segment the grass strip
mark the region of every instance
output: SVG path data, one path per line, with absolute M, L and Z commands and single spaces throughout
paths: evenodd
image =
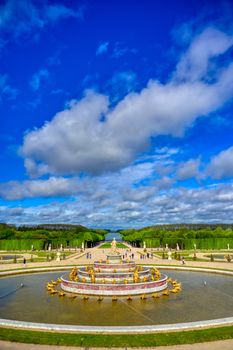
M 99 246 L 98 249 L 104 249 L 111 248 L 111 243 L 107 243 L 109 242 L 105 243 Z M 127 246 L 123 243 L 117 242 L 117 248 L 122 248 L 126 249 L 129 247 Z
M 229 339 L 233 338 L 233 326 L 224 327 L 198 330 L 178 332 L 139 334 L 121 334 L 113 335 L 97 334 L 65 333 L 57 333 L 37 331 L 12 329 L 6 328 L 0 328 L 0 339 L 15 342 L 39 344 L 59 345 L 70 346 L 101 347 L 137 347 L 160 346 L 180 344 L 190 344 L 195 343 Z

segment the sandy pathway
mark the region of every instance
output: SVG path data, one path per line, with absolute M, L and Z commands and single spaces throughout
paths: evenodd
M 117 350 L 121 349 L 124 350 L 128 350 L 132 349 L 137 350 L 141 349 L 145 350 L 149 349 L 162 350 L 233 350 L 233 340 L 225 340 L 223 341 L 218 341 L 206 343 L 187 344 L 183 345 L 167 346 L 158 347 L 144 348 L 129 348 L 125 347 L 117 348 L 110 348 L 113 350 Z M 109 348 L 77 347 L 56 346 L 40 345 L 29 344 L 13 343 L 4 341 L 0 341 L 0 349 L 3 350 L 59 350 L 89 350 L 93 349 L 104 350 L 109 350 Z

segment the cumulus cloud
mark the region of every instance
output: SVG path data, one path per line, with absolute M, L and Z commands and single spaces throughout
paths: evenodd
M 108 104 L 108 97 L 90 92 L 79 102 L 74 101 L 70 104 L 69 109 L 57 114 L 51 122 L 46 124 L 43 128 L 31 132 L 25 136 L 25 141 L 21 151 L 26 160 L 30 159 L 30 169 L 34 163 L 34 174 L 37 167 L 40 175 L 44 165 L 46 165 L 47 172 L 60 173 L 75 173 L 85 171 L 92 173 L 100 173 L 110 169 L 115 170 L 126 162 L 123 156 L 121 160 L 120 150 L 117 149 L 112 141 L 111 135 L 105 134 L 105 124 L 99 120 L 100 116 L 107 112 Z M 40 144 L 36 145 L 38 138 L 42 138 Z
M 231 147 L 227 149 L 222 151 L 211 159 L 209 166 L 207 168 L 206 173 L 215 179 L 219 179 L 231 177 L 233 176 L 233 147 Z
M 156 180 L 155 179 L 154 185 L 155 183 L 156 188 L 160 190 L 165 190 L 170 189 L 172 185 L 175 181 L 174 178 L 168 177 L 169 176 L 165 176 L 160 179 Z
M 25 136 L 23 145 L 21 149 L 21 154 L 26 160 L 25 164 L 29 173 L 28 161 L 38 172 L 38 176 L 43 173 L 58 174 L 73 174 L 82 172 L 93 174 L 99 174 L 109 171 L 116 171 L 128 165 L 142 152 L 147 149 L 151 136 L 164 135 L 182 136 L 185 130 L 192 125 L 196 118 L 207 115 L 223 106 L 225 102 L 233 97 L 233 62 L 224 67 L 217 68 L 214 82 L 207 82 L 202 79 L 205 74 L 210 63 L 214 57 L 224 53 L 232 44 L 232 38 L 226 34 L 217 30 L 209 29 L 195 38 L 177 66 L 176 72 L 171 80 L 163 84 L 158 81 L 151 80 L 144 89 L 137 93 L 132 92 L 127 95 L 114 107 L 110 107 L 108 97 L 92 91 L 87 92 L 80 101 L 72 101 L 67 109 L 56 114 L 52 120 L 39 129 L 30 132 Z M 218 40 L 213 44 L 213 31 Z M 207 54 L 202 53 L 205 47 Z
M 180 61 L 177 66 L 175 77 L 179 79 L 194 81 L 198 80 L 204 77 L 212 65 L 209 64 L 211 59 L 216 58 L 220 55 L 227 51 L 233 44 L 233 37 L 222 32 L 214 28 L 206 28 L 199 36 L 194 39 L 187 52 L 182 56 Z M 213 61 L 210 63 L 213 64 Z
M 172 175 L 159 178 L 155 175 L 156 164 L 167 163 L 166 153 L 169 158 L 176 157 L 176 150 L 160 149 L 154 156 L 158 156 L 152 163 L 150 159 L 143 162 L 136 163 L 120 170 L 116 173 L 110 173 L 100 176 L 86 176 L 69 178 L 53 177 L 46 180 L 29 180 L 21 182 L 9 182 L 0 186 L 0 196 L 5 199 L 12 200 L 17 200 L 25 198 L 72 196 L 72 201 L 53 202 L 49 204 L 23 208 L 13 207 L 9 210 L 0 206 L 0 220 L 9 222 L 28 223 L 64 222 L 69 223 L 80 223 L 88 226 L 101 227 L 137 227 L 154 224 L 163 223 L 190 222 L 229 222 L 233 208 L 232 202 L 233 198 L 233 184 L 213 184 L 209 186 L 200 185 L 199 188 L 176 187 L 177 175 L 174 168 Z M 181 163 L 177 169 L 183 169 L 180 175 L 183 180 L 194 174 L 199 167 L 199 159 L 193 159 Z M 193 172 L 188 173 L 189 168 L 189 164 Z
M 147 225 L 170 223 L 177 223 L 181 222 L 194 223 L 202 222 L 209 223 L 231 222 L 231 215 L 233 208 L 232 202 L 233 198 L 233 186 L 230 184 L 227 185 L 219 184 L 211 187 L 203 187 L 191 189 L 183 188 L 177 188 L 165 191 L 152 193 L 150 196 L 144 195 L 139 198 L 142 193 L 142 188 L 134 188 L 134 196 L 127 198 L 119 197 L 115 190 L 108 194 L 108 201 L 102 201 L 100 206 L 99 196 L 91 198 L 86 194 L 81 195 L 80 199 L 63 203 L 55 202 L 47 204 L 24 208 L 14 208 L 0 207 L 0 221 L 4 222 L 21 223 L 58 223 L 58 222 L 83 224 L 87 226 L 98 227 L 109 227 L 113 228 L 126 227 L 141 227 Z M 95 193 L 100 190 L 96 187 Z
M 200 178 L 200 173 L 199 169 L 200 165 L 200 159 L 190 159 L 190 160 L 179 165 L 177 172 L 177 179 L 182 181 L 190 178 Z
M 78 193 L 78 186 L 77 179 L 73 178 L 61 178 L 51 177 L 47 180 L 28 180 L 23 182 L 11 181 L 7 183 L 0 184 L 0 197 L 9 200 L 17 200 L 26 198 L 45 197 L 67 196 L 71 196 Z
M 136 164 L 123 169 L 117 173 L 117 179 L 113 173 L 99 177 L 93 177 L 87 176 L 79 178 L 75 177 L 63 178 L 65 177 L 53 177 L 43 180 L 28 180 L 20 182 L 18 181 L 11 181 L 0 185 L 0 197 L 9 200 L 17 200 L 26 198 L 45 197 L 61 197 L 73 195 L 76 196 L 83 196 L 85 202 L 92 202 L 99 207 L 105 205 L 111 205 L 111 199 L 109 203 L 109 198 L 113 195 L 113 191 L 119 193 L 119 198 L 122 197 L 126 201 L 126 195 L 132 199 L 134 191 L 131 191 L 132 186 L 140 186 L 140 182 L 141 182 L 151 177 L 153 173 L 153 164 L 148 162 L 149 163 Z M 136 194 L 135 201 L 148 197 L 149 192 L 154 193 L 148 188 L 141 190 L 140 195 Z

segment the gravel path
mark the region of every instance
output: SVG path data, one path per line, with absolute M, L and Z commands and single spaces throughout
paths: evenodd
M 91 264 L 97 260 L 106 258 L 106 254 L 111 251 L 108 249 L 103 249 L 96 247 L 94 248 L 86 249 L 85 253 L 75 252 L 70 256 L 66 258 L 66 260 L 46 262 L 27 262 L 25 269 L 32 267 L 48 267 L 72 265 L 83 264 Z M 182 266 L 182 261 L 173 260 L 169 261 L 165 258 L 164 260 L 159 257 L 154 256 L 153 259 L 151 258 L 140 259 L 140 255 L 143 254 L 143 249 L 139 248 L 134 248 L 130 247 L 132 251 L 127 253 L 127 257 L 133 253 L 134 253 L 134 261 L 138 264 L 152 264 L 154 263 L 160 265 L 173 265 Z M 233 270 L 233 260 L 230 264 L 225 261 L 216 261 L 212 262 L 208 261 L 187 261 L 184 266 L 190 266 L 195 267 L 199 266 L 204 267 Z M 23 263 L 12 264 L 4 263 L 0 265 L 0 271 L 6 270 L 10 270 L 24 267 Z M 199 253 L 197 250 L 197 257 L 201 258 L 207 254 Z M 124 255 L 127 249 L 117 249 Z M 86 253 L 91 253 L 91 259 L 86 259 Z M 156 255 L 156 250 L 154 252 Z
M 189 344 L 185 345 L 165 346 L 160 347 L 142 348 L 128 348 L 124 347 L 118 348 L 111 348 L 111 350 L 121 350 L 119 349 L 126 350 L 145 350 L 149 349 L 162 350 L 233 350 L 233 340 L 225 340 L 223 341 L 219 341 L 204 343 Z M 90 350 L 94 349 L 103 350 L 109 350 L 109 348 L 77 347 L 55 346 L 43 345 L 25 344 L 17 343 L 13 343 L 5 341 L 0 341 L 0 349 L 3 350 Z

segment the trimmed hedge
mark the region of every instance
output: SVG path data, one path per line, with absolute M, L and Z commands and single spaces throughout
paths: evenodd
M 7 240 L 0 240 L 0 250 L 31 250 L 33 244 L 33 248 L 37 250 L 41 250 L 44 248 L 45 242 L 44 240 L 24 240 L 11 239 Z

